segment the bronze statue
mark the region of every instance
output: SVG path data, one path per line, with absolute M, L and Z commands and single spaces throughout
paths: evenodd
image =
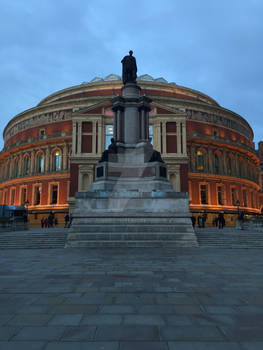
M 122 79 L 124 84 L 129 83 L 136 83 L 137 73 L 137 68 L 136 61 L 135 57 L 132 56 L 133 52 L 131 49 L 129 52 L 129 57 L 128 55 L 123 58 L 121 62 L 123 66 L 122 73 Z

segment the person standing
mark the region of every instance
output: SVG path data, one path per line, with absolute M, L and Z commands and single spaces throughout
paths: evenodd
M 69 226 L 69 222 L 70 218 L 68 214 L 66 214 L 64 218 L 65 222 L 65 224 L 64 228 L 68 228 Z
M 219 213 L 218 220 L 218 222 L 219 226 L 218 224 L 219 229 L 223 229 L 224 225 L 225 227 L 225 223 L 224 214 L 223 213 Z

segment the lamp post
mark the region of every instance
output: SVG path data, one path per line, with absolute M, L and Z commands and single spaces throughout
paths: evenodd
M 240 201 L 238 200 L 236 200 L 235 204 L 237 207 L 237 217 L 236 224 L 236 228 L 240 228 L 239 217 L 239 213 Z
M 236 200 L 236 204 L 235 204 L 237 207 L 237 214 L 239 217 L 239 213 L 240 201 L 239 200 Z

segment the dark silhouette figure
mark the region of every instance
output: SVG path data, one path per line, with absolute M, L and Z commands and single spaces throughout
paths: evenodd
M 116 155 L 117 153 L 117 147 L 114 138 L 111 138 L 111 143 L 108 148 L 108 150 L 106 150 L 102 153 L 101 160 L 100 158 L 99 162 L 109 161 L 113 161 L 113 162 L 117 161 L 115 154 Z
M 225 227 L 225 223 L 224 214 L 223 213 L 219 213 L 218 218 L 218 225 L 219 229 L 223 229 L 224 225 Z
M 196 219 L 194 215 L 192 215 L 191 219 L 193 228 L 194 228 L 196 223 Z
M 238 218 L 240 226 L 240 229 L 243 230 L 244 228 L 244 212 L 241 212 Z
M 129 57 L 128 55 L 123 58 L 121 62 L 123 66 L 122 69 L 122 79 L 124 84 L 129 83 L 136 83 L 137 73 L 137 66 L 135 57 L 132 56 L 133 52 L 131 49 L 129 52 Z
M 45 219 L 46 218 L 42 217 L 41 222 L 41 227 L 44 228 L 45 224 Z
M 68 228 L 69 226 L 69 222 L 70 218 L 68 214 L 66 214 L 64 218 L 65 222 L 65 226 L 63 227 Z

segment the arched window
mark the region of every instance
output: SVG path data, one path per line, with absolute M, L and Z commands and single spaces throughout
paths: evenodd
M 18 159 L 14 159 L 14 167 L 13 174 L 14 178 L 17 178 L 18 176 L 18 170 L 19 164 Z
M 30 161 L 29 156 L 25 156 L 23 160 L 23 175 L 28 175 L 30 172 Z
M 215 172 L 217 175 L 220 171 L 220 163 L 218 154 L 215 154 L 214 157 L 214 166 Z
M 203 172 L 205 168 L 205 158 L 204 153 L 200 150 L 198 150 L 197 153 L 197 170 L 201 172 Z
M 39 155 L 38 153 L 37 160 L 37 173 L 44 173 L 44 156 L 41 152 Z
M 56 171 L 60 171 L 61 169 L 61 152 L 58 150 L 56 150 L 53 154 L 53 170 Z

